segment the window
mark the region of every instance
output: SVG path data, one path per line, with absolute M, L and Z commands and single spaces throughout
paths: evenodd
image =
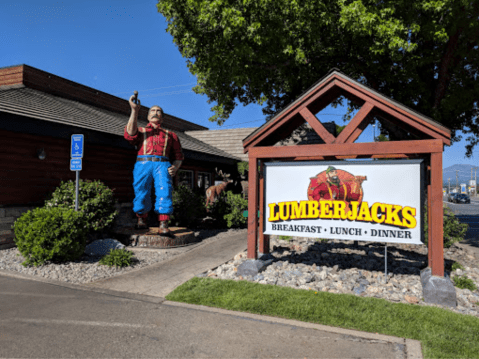
M 206 172 L 198 172 L 198 187 L 206 191 L 207 188 L 211 186 L 211 174 Z
M 190 188 L 193 189 L 193 181 L 194 175 L 193 171 L 189 170 L 181 170 L 181 168 L 178 172 L 178 181 L 179 185 L 185 185 Z

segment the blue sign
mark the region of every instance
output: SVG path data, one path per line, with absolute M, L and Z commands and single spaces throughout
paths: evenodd
M 83 134 L 75 134 L 71 136 L 71 158 L 83 158 L 83 150 L 84 138 Z
M 82 160 L 81 158 L 79 159 L 71 159 L 70 162 L 70 170 L 73 171 L 81 171 L 82 169 Z

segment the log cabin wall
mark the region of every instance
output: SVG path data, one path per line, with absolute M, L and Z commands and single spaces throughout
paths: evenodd
M 62 181 L 75 181 L 75 172 L 70 170 L 70 150 L 72 134 L 84 134 L 85 142 L 80 179 L 100 180 L 113 190 L 118 202 L 116 206 L 119 213 L 116 225 L 131 225 L 134 218 L 132 203 L 134 196 L 133 185 L 133 169 L 138 151 L 121 136 L 94 131 L 0 112 L 0 161 L 1 165 L 0 186 L 0 249 L 14 248 L 12 225 L 23 213 L 38 207 L 42 207 L 51 194 Z M 196 185 L 198 172 L 210 173 L 213 185 L 215 180 L 215 168 L 218 167 L 228 173 L 234 173 L 236 166 L 222 161 L 214 156 L 200 152 L 184 150 L 186 156 L 181 169 L 194 171 Z M 43 148 L 47 157 L 43 160 L 39 159 L 37 152 Z

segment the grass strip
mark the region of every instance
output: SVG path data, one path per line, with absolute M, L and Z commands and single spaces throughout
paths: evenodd
M 424 358 L 479 358 L 479 318 L 461 314 L 435 307 L 427 307 L 409 304 L 393 303 L 383 299 L 363 297 L 345 294 L 337 294 L 254 283 L 246 281 L 238 281 L 196 277 L 176 288 L 166 298 L 167 300 L 272 316 L 338 327 L 413 339 L 421 341 Z

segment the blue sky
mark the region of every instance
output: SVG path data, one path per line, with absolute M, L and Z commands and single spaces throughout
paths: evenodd
M 238 106 L 231 117 L 221 127 L 207 120 L 212 114 L 206 96 L 197 95 L 191 90 L 196 80 L 186 67 L 186 61 L 173 43 L 172 38 L 166 31 L 166 20 L 156 9 L 157 0 L 115 1 L 94 0 L 69 1 L 27 0 L 8 1 L 3 0 L 0 5 L 0 67 L 26 64 L 79 83 L 126 99 L 137 89 L 143 106 L 158 104 L 168 113 L 211 129 L 222 129 L 261 126 L 264 122 L 264 116 L 259 105 Z M 479 148 L 475 149 L 473 159 L 465 159 L 465 140 L 445 149 L 443 158 L 444 168 L 456 164 L 479 164 L 478 158 Z M 334 120 L 340 125 L 344 124 L 340 116 L 345 110 L 328 108 L 321 112 L 327 114 L 319 119 L 324 122 Z M 360 138 L 360 142 L 373 140 L 373 133 L 370 125 Z

